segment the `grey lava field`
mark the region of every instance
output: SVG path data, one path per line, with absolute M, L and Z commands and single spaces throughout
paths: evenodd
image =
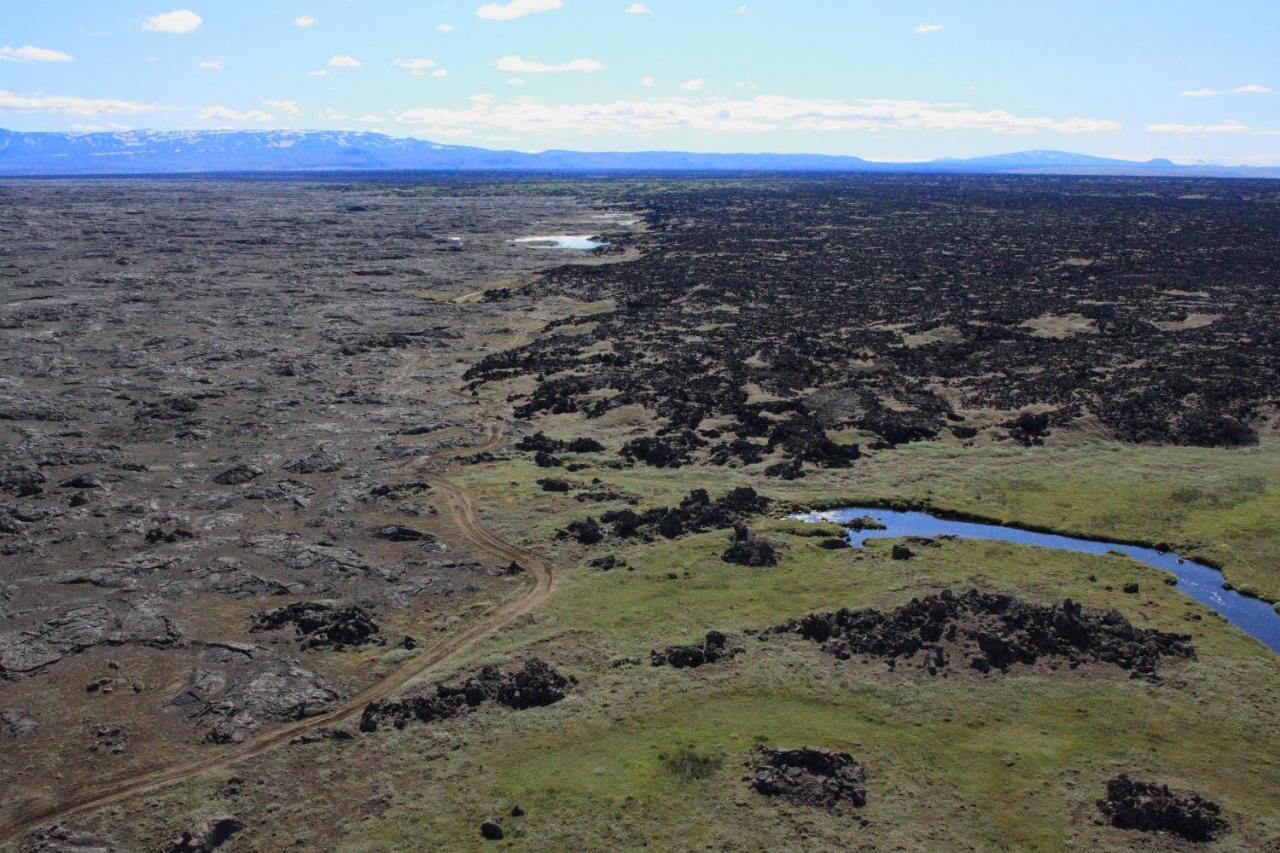
M 1173 552 L 1221 571 L 1223 585 L 1274 607 L 1280 599 L 1280 182 L 1242 179 L 914 174 L 457 175 L 402 173 L 0 181 L 0 850 L 465 850 L 497 842 L 523 849 L 1278 849 L 1280 840 L 1280 665 L 1274 651 L 1177 587 L 1177 577 L 1118 552 L 1087 554 L 944 535 L 846 542 L 866 521 L 799 520 L 800 514 L 850 505 L 919 510 Z M 547 248 L 543 235 L 594 236 L 592 250 Z

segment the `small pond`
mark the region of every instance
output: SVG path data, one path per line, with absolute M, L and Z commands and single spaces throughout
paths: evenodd
M 993 524 L 948 520 L 919 511 L 901 512 L 878 508 L 852 506 L 834 510 L 802 514 L 795 517 L 808 522 L 831 521 L 843 524 L 857 518 L 868 516 L 885 525 L 885 530 L 846 530 L 846 539 L 852 547 L 861 547 L 868 538 L 931 537 L 943 535 L 992 540 L 1099 555 L 1118 553 L 1175 575 L 1177 589 L 1220 614 L 1229 622 L 1260 641 L 1274 651 L 1280 653 L 1280 617 L 1271 604 L 1222 588 L 1223 576 L 1217 569 L 1170 552 L 1161 552 L 1148 548 L 1031 531 Z
M 526 245 L 530 248 L 541 249 L 557 249 L 590 250 L 608 245 L 607 241 L 599 240 L 595 235 L 586 234 L 582 235 L 545 235 L 521 237 L 510 240 L 511 243 Z

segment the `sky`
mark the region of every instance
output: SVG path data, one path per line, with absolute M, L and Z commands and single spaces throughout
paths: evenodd
M 91 131 L 138 129 L 350 129 L 494 148 L 518 149 L 756 151 L 850 154 L 877 160 L 912 161 L 1037 149 L 1055 149 L 1136 159 L 1167 157 L 1179 162 L 1280 164 L 1280 2 L 1273 0 L 1126 0 L 921 2 L 873 0 L 496 0 L 0 0 L 0 127 L 12 130 Z

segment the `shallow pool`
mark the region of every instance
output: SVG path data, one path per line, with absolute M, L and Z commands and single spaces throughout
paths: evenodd
M 1178 589 L 1223 616 L 1227 621 L 1259 640 L 1275 652 L 1280 652 L 1280 617 L 1271 604 L 1222 588 L 1223 576 L 1218 570 L 1171 552 L 1159 552 L 1154 549 L 1030 531 L 1001 525 L 948 520 L 919 511 L 901 512 L 877 508 L 853 506 L 827 511 L 802 514 L 795 517 L 811 522 L 832 521 L 842 524 L 864 516 L 870 516 L 886 526 L 885 530 L 846 530 L 846 538 L 852 547 L 861 547 L 867 539 L 947 535 L 1000 541 L 1100 555 L 1117 552 L 1176 576 Z
M 589 250 L 608 245 L 606 241 L 597 239 L 594 235 L 588 234 L 584 235 L 544 235 L 516 238 L 508 241 L 515 244 L 530 244 L 528 248 L 543 249 L 560 249 Z

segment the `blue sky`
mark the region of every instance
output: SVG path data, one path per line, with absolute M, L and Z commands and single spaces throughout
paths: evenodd
M 840 0 L 498 0 L 0 0 L 0 127 L 18 130 L 244 128 L 363 129 L 461 144 L 520 149 L 776 151 L 852 154 L 880 160 L 915 160 L 1045 147 L 1135 158 L 1165 156 L 1181 161 L 1280 163 L 1280 7 L 1278 0 L 1108 0 L 926 3 Z

